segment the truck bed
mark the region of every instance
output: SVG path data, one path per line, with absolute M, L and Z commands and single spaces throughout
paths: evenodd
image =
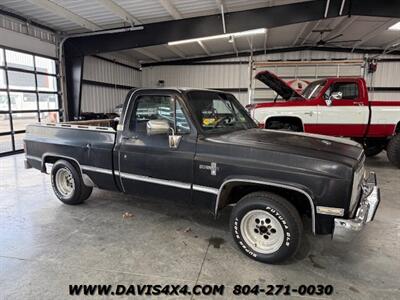
M 69 123 L 37 124 L 27 126 L 25 138 L 24 140 L 27 163 L 31 166 L 40 170 L 46 173 L 46 163 L 52 163 L 61 158 L 71 161 L 81 170 L 83 176 L 86 181 L 90 181 L 100 188 L 112 189 L 113 190 L 117 189 L 115 185 L 114 176 L 113 151 L 116 137 L 116 132 L 112 127 L 102 126 L 93 126 L 88 124 L 99 125 L 107 125 L 107 120 L 96 120 L 94 121 L 83 121 Z

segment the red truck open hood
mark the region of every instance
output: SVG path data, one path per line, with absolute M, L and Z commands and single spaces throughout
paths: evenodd
M 287 100 L 293 97 L 298 98 L 304 98 L 297 92 L 293 89 L 284 81 L 280 78 L 274 74 L 268 71 L 263 71 L 258 73 L 258 74 L 254 77 L 259 80 L 265 84 L 272 89 L 279 95 L 284 99 Z

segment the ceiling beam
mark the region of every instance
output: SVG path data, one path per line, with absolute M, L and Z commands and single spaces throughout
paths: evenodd
M 399 21 L 396 19 L 389 19 L 389 20 L 385 22 L 377 27 L 372 31 L 361 37 L 361 41 L 354 43 L 352 47 L 353 49 L 358 47 L 358 46 L 363 44 L 372 39 L 386 30 L 391 26 L 397 23 Z
M 326 0 L 326 5 L 324 14 L 324 18 L 327 18 L 329 10 L 330 0 Z
M 221 6 L 225 6 L 224 0 L 216 0 L 216 5 L 217 5 L 219 10 L 221 10 Z
M 321 21 L 322 20 L 319 20 L 315 22 L 310 24 L 309 29 L 306 36 L 305 36 L 303 40 L 300 44 L 300 45 L 304 45 L 313 32 L 313 30 L 314 30 L 320 25 Z
M 210 55 L 211 53 L 209 50 L 202 41 L 197 41 L 199 45 L 207 55 Z
M 87 55 L 103 52 L 111 52 L 125 49 L 140 48 L 155 45 L 165 44 L 171 41 L 181 40 L 221 34 L 223 33 L 223 29 L 221 25 L 221 13 L 212 15 L 159 22 L 146 24 L 142 30 L 116 34 L 100 34 L 95 36 L 70 38 L 64 45 L 72 51 Z M 225 15 L 227 33 L 232 32 L 237 32 L 259 28 L 272 28 L 286 25 L 309 22 L 322 19 L 325 6 L 325 1 L 315 0 L 314 1 L 298 2 L 290 4 L 259 8 L 248 10 L 231 12 Z M 328 18 L 337 17 L 341 4 L 341 0 L 331 0 Z M 346 1 L 343 14 L 349 14 L 349 1 Z M 351 0 L 354 5 L 358 4 L 359 0 Z
M 232 47 L 235 53 L 238 53 L 238 50 L 236 42 L 235 37 L 232 36 L 231 39 L 230 43 L 232 44 Z
M 226 12 L 225 4 L 224 0 L 216 0 L 216 4 L 218 7 L 221 14 L 222 21 L 223 33 L 226 33 L 226 29 L 225 16 L 225 10 Z
M 198 38 L 206 36 L 222 34 L 221 21 L 221 14 L 210 15 L 151 23 L 145 25 L 143 30 L 121 32 L 116 34 L 99 33 L 93 36 L 73 37 L 66 40 L 64 44 L 66 87 L 66 94 L 73 110 L 67 112 L 70 119 L 79 115 L 80 91 L 81 79 L 75 69 L 79 71 L 78 60 L 74 63 L 73 58 L 105 52 L 119 51 L 124 49 L 141 48 L 156 45 L 166 44 L 170 41 Z M 225 15 L 227 33 L 237 32 L 259 28 L 271 28 L 319 20 L 323 18 L 326 1 L 312 0 L 286 4 L 232 12 Z M 344 2 L 343 15 L 378 16 L 393 18 L 400 18 L 400 7 L 397 1 L 386 1 L 384 6 L 381 1 L 371 0 L 353 0 Z M 327 18 L 337 17 L 343 0 L 331 0 Z
M 253 52 L 254 48 L 253 50 L 253 36 L 248 36 L 247 39 L 248 44 L 251 52 Z
M 299 33 L 296 37 L 292 44 L 292 46 L 296 45 L 299 39 L 304 33 L 307 27 L 308 25 L 309 27 L 309 22 L 306 22 L 302 27 Z
M 57 4 L 51 1 L 47 0 L 27 0 L 30 2 L 46 10 L 56 14 L 61 17 L 70 21 L 77 24 L 82 27 L 92 31 L 102 30 L 102 28 L 96 24 L 76 14 Z
M 341 16 L 343 13 L 343 11 L 346 0 L 342 0 L 341 7 L 340 5 L 339 15 Z
M 142 67 L 154 66 L 165 65 L 184 65 L 194 63 L 211 61 L 210 64 L 216 64 L 214 60 L 218 59 L 222 59 L 238 57 L 246 57 L 249 55 L 248 50 L 242 50 L 237 54 L 231 53 L 227 53 L 215 55 L 208 57 L 192 57 L 182 60 L 170 60 L 157 63 L 158 62 L 150 63 L 143 63 Z M 298 46 L 294 47 L 284 48 L 279 48 L 269 49 L 268 52 L 269 54 L 276 53 L 291 52 L 296 51 L 308 50 L 330 52 L 336 52 L 349 53 L 351 50 L 351 48 L 336 47 L 327 47 L 305 46 Z M 382 50 L 377 48 L 371 49 L 372 48 L 363 49 L 359 48 L 355 50 L 357 53 L 366 54 L 364 53 L 373 54 L 382 54 Z M 252 55 L 260 55 L 264 54 L 264 50 L 256 50 Z M 241 62 L 226 62 L 226 64 L 238 64 Z M 395 50 L 393 53 L 400 56 L 400 51 Z M 216 62 L 219 64 L 222 62 Z
M 268 45 L 268 41 L 269 33 L 268 28 L 265 33 L 264 40 L 264 49 L 265 55 L 267 50 Z
M 400 46 L 400 39 L 395 39 L 397 40 L 393 40 L 385 46 L 384 50 L 378 55 L 377 56 L 388 54 L 398 50 Z
M 111 12 L 122 19 L 123 20 L 128 23 L 132 26 L 136 24 L 141 24 L 141 23 L 138 19 L 133 16 L 123 8 L 111 0 L 96 0 L 100 3 L 105 7 Z
M 165 49 L 166 48 L 178 56 L 182 58 L 186 58 L 186 55 L 181 51 L 174 46 L 171 46 L 165 45 Z
M 398 38 L 396 39 L 395 39 L 388 43 L 384 46 L 384 51 L 386 51 L 390 49 L 388 48 L 398 47 L 400 44 L 400 39 Z
M 344 17 L 344 19 L 335 27 L 333 31 L 329 32 L 324 38 L 324 39 L 328 39 L 336 35 L 341 34 L 351 26 L 359 17 L 357 16 L 353 16 L 349 17 Z
M 135 48 L 134 51 L 135 51 L 154 60 L 157 61 L 161 61 L 162 59 L 158 56 L 154 54 L 147 50 L 139 48 Z
M 170 1 L 171 0 L 160 0 L 160 3 L 169 14 L 175 19 L 181 19 L 183 18 L 181 14 L 176 8 Z

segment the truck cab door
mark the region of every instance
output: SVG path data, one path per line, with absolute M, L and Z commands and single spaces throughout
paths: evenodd
M 323 95 L 324 100 L 318 108 L 318 133 L 328 135 L 348 137 L 360 137 L 364 136 L 367 127 L 369 114 L 368 101 L 361 88 L 356 80 L 342 80 L 332 82 Z
M 124 127 L 118 138 L 119 143 L 118 150 L 118 165 L 120 181 L 124 192 L 134 194 L 151 195 L 157 197 L 190 200 L 193 176 L 193 161 L 195 150 L 197 133 L 187 117 L 187 114 L 182 102 L 176 94 L 165 91 L 156 91 L 152 93 L 148 91 L 135 93 L 135 99 L 131 99 L 132 103 L 127 105 L 126 117 L 124 117 Z

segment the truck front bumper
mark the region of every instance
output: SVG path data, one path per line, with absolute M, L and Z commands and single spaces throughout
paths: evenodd
M 362 188 L 362 193 L 356 213 L 355 218 L 351 219 L 347 219 L 337 218 L 334 219 L 334 227 L 333 234 L 332 238 L 337 241 L 342 241 L 346 242 L 352 240 L 356 236 L 358 232 L 362 230 L 366 223 L 373 221 L 376 212 L 380 202 L 380 191 L 376 181 L 376 177 L 375 173 L 371 172 L 368 177 L 364 181 Z

